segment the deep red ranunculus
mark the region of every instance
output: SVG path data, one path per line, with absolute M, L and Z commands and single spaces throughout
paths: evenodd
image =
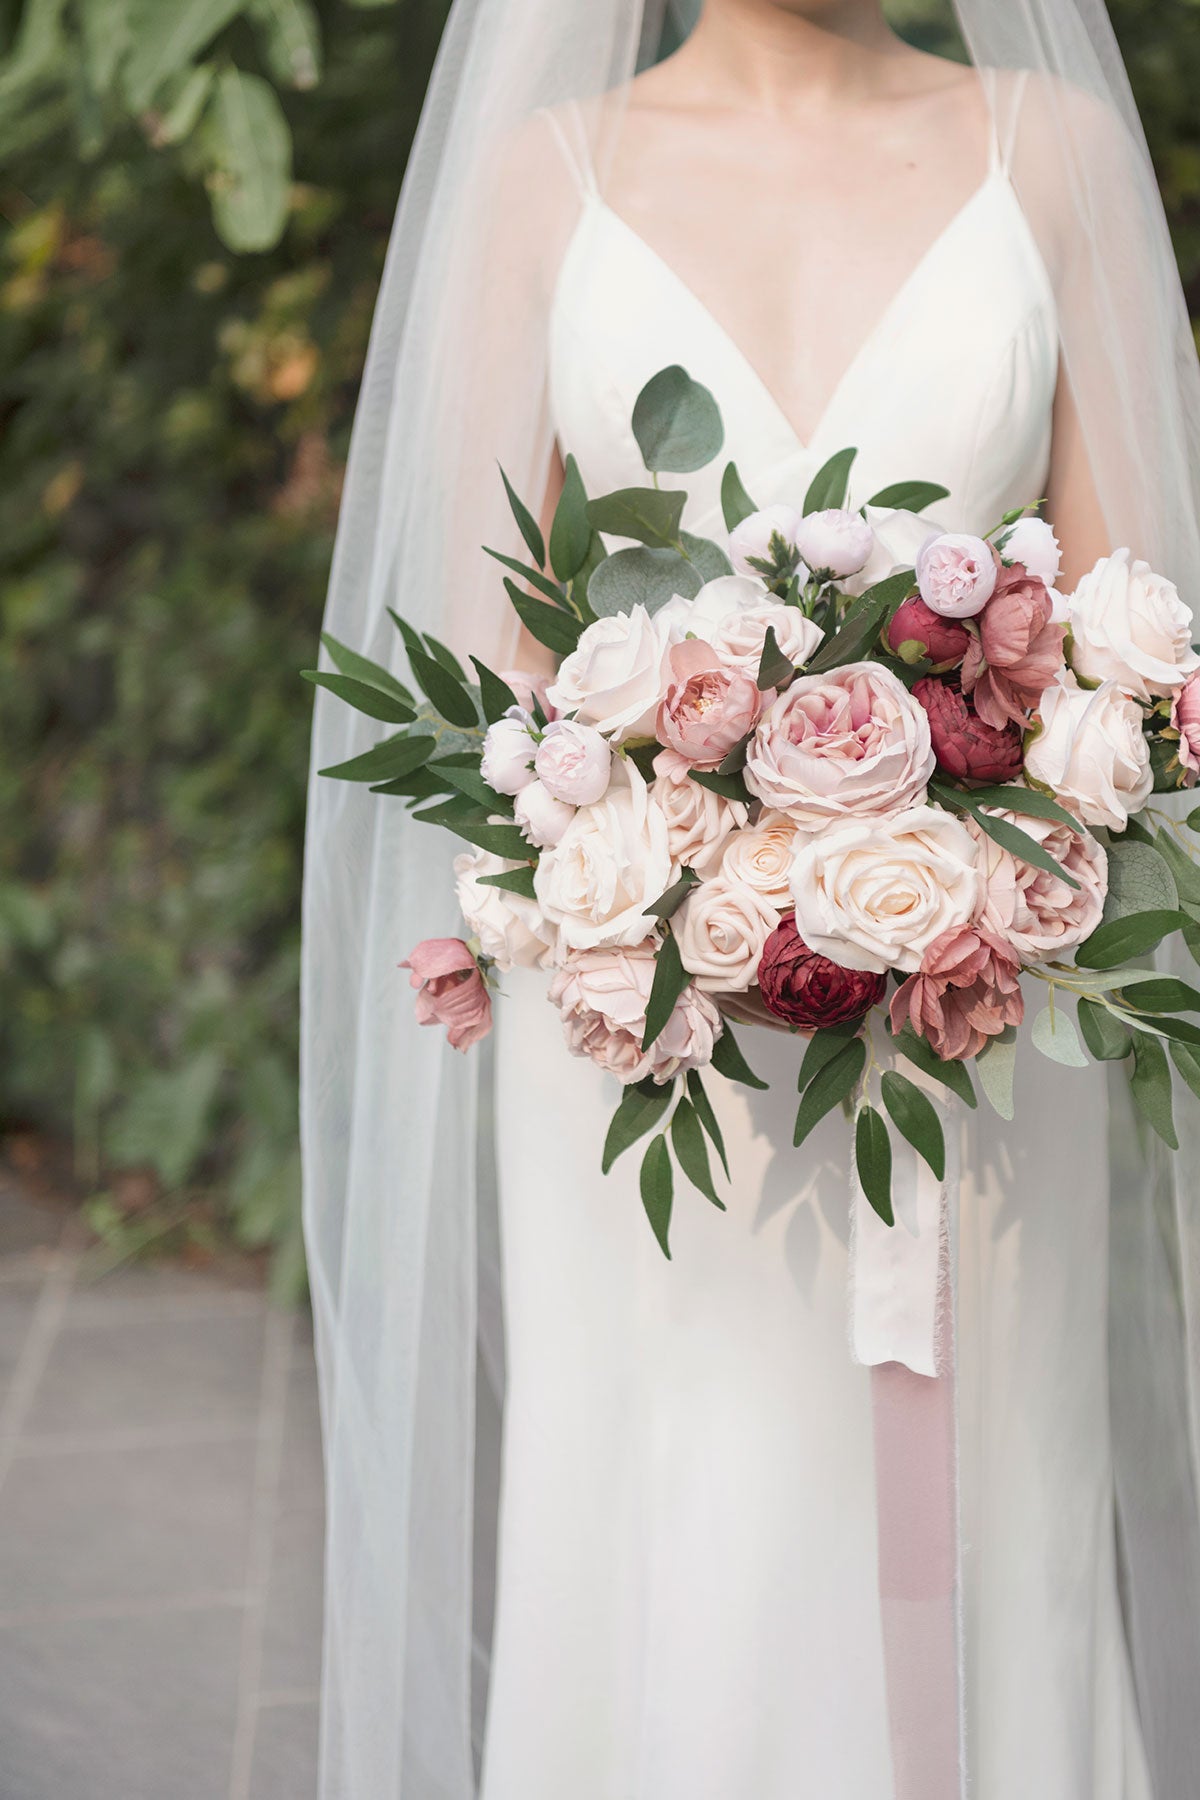
M 961 621 L 941 616 L 928 607 L 918 595 L 903 602 L 894 615 L 887 630 L 887 641 L 891 649 L 898 654 L 903 643 L 915 642 L 924 646 L 923 652 L 934 664 L 953 666 L 961 663 L 971 642 L 971 634 Z
M 772 1014 L 789 1024 L 808 1030 L 836 1025 L 859 1017 L 884 998 L 887 977 L 870 972 L 848 969 L 811 950 L 798 933 L 793 917 L 785 916 L 766 941 L 759 966 L 758 983 L 763 1003 Z
M 955 685 L 928 676 L 915 683 L 911 692 L 925 710 L 929 720 L 932 745 L 940 769 L 957 779 L 993 782 L 1009 781 L 1021 771 L 1024 745 L 1019 727 L 1011 722 L 999 728 L 980 719 L 971 703 Z

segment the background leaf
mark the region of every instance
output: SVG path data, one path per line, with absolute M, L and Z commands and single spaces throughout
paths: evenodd
M 855 1131 L 855 1163 L 859 1182 L 869 1203 L 886 1225 L 894 1226 L 894 1217 L 891 1195 L 892 1156 L 890 1139 L 885 1121 L 873 1107 L 865 1105 L 859 1109 Z
M 652 1229 L 665 1257 L 670 1261 L 669 1230 L 673 1200 L 673 1176 L 666 1136 L 660 1135 L 652 1140 L 643 1158 L 640 1173 L 640 1189 L 643 1205 Z
M 203 125 L 204 145 L 212 172 L 210 183 L 214 216 L 218 230 L 231 249 L 244 252 L 264 250 L 279 240 L 286 217 L 291 170 L 292 144 L 286 120 L 273 88 L 259 77 L 228 66 L 219 71 Z

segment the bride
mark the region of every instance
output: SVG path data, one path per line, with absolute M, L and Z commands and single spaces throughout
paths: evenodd
M 741 1038 L 769 1093 L 711 1081 L 736 1176 L 725 1213 L 680 1194 L 667 1264 L 646 1227 L 633 1164 L 598 1173 L 613 1095 L 592 1065 L 566 1057 L 542 976 L 505 977 L 491 1092 L 416 1035 L 395 965 L 422 933 L 452 929 L 446 858 L 387 803 L 314 784 L 306 891 L 304 1119 L 307 1223 L 330 1478 L 323 1800 L 959 1800 L 1178 1800 L 1200 1767 L 1200 1577 L 1190 1392 L 1191 1204 L 1123 1130 L 1110 1157 L 1103 1072 L 1058 1068 L 1018 1045 L 1016 1125 L 965 1111 L 952 1172 L 955 1376 L 899 1369 L 899 1449 L 847 1337 L 851 1180 L 844 1120 L 791 1149 L 796 1044 L 754 1025 Z M 853 504 L 908 475 L 943 484 L 938 524 L 969 529 L 1044 496 L 1062 542 L 1064 589 L 1115 541 L 1130 541 L 1184 585 L 1200 573 L 1188 453 L 1200 391 L 1165 228 L 1107 24 L 1095 3 L 959 4 L 969 63 L 926 56 L 896 37 L 878 0 L 709 0 L 662 61 L 662 10 L 616 0 L 458 0 L 397 222 L 355 439 L 327 621 L 337 638 L 378 655 L 391 602 L 461 648 L 532 668 L 538 647 L 502 645 L 504 602 L 473 546 L 501 542 L 493 459 L 552 510 L 570 451 L 591 494 L 642 482 L 628 417 L 646 379 L 677 361 L 718 398 L 731 456 L 757 505 L 798 500 L 828 455 L 854 444 Z M 721 458 L 689 480 L 688 529 L 719 536 Z M 360 749 L 349 714 L 318 708 L 315 768 Z M 939 1507 L 956 1542 L 944 1580 L 927 1576 Z M 921 1431 L 943 1395 L 951 1442 Z

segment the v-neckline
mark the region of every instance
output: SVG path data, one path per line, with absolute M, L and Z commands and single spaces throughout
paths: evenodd
M 939 230 L 890 297 L 839 376 L 807 434 L 801 432 L 751 358 L 693 288 L 655 247 L 593 188 L 586 196 L 591 207 L 605 215 L 685 298 L 717 336 L 745 376 L 754 384 L 802 455 L 812 454 L 843 396 L 881 338 L 885 335 L 929 266 L 965 220 L 998 182 L 1010 187 L 1004 168 L 992 165 L 976 187 Z

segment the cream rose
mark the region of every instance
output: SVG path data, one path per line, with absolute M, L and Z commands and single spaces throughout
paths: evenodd
M 653 922 L 645 911 L 670 886 L 677 873 L 670 850 L 667 820 L 659 807 L 651 805 L 646 783 L 632 762 L 620 758 L 608 790 L 599 802 L 580 808 L 556 845 L 541 855 L 534 877 L 538 905 L 549 924 L 558 928 L 558 946 L 561 951 L 590 949 L 608 945 L 633 945 L 643 941 Z
M 801 846 L 792 867 L 790 883 L 797 931 L 808 946 L 844 967 L 883 973 L 895 967 L 909 974 L 919 969 L 925 949 L 942 933 L 969 923 L 980 900 L 981 884 L 975 840 L 954 816 L 935 807 L 919 806 L 890 818 L 849 823 L 821 834 Z
M 748 821 L 748 809 L 743 802 L 728 800 L 690 778 L 690 765 L 672 750 L 662 750 L 654 760 L 655 779 L 650 792 L 650 803 L 661 811 L 667 821 L 669 850 L 673 864 L 690 867 L 703 878 L 715 873 L 730 834 L 738 834 Z
M 1025 767 L 1031 779 L 1051 790 L 1082 823 L 1123 831 L 1130 815 L 1138 813 L 1151 795 L 1153 779 L 1141 707 L 1110 679 L 1094 690 L 1082 688 L 1070 673 L 1064 673 L 1042 693 L 1038 708 L 1041 728 L 1026 750 Z
M 599 618 L 581 633 L 575 650 L 565 658 L 547 695 L 559 713 L 569 713 L 619 743 L 630 737 L 652 736 L 656 711 L 666 685 L 664 663 L 671 642 L 681 634 L 659 615 L 653 619 L 639 603 L 630 612 Z
M 1074 890 L 1053 873 L 1034 867 L 994 842 L 973 819 L 964 822 L 977 841 L 983 888 L 977 920 L 1009 945 L 1015 958 L 1025 965 L 1063 956 L 1086 939 L 1100 923 L 1108 884 L 1107 859 L 1103 848 L 1090 833 L 1081 834 L 1057 822 L 990 808 L 988 812 L 1015 825 L 1043 847 L 1079 885 Z
M 721 576 L 703 585 L 694 597 L 673 596 L 655 615 L 656 623 L 674 630 L 676 637 L 697 636 L 711 642 L 713 632 L 724 622 L 741 612 L 771 602 L 771 595 L 764 582 L 754 576 Z
M 720 872 L 730 880 L 753 889 L 779 911 L 791 905 L 789 880 L 791 867 L 798 848 L 797 826 L 782 813 L 763 811 L 754 827 L 736 832 L 724 847 Z
M 681 1072 L 706 1065 L 711 1059 L 713 1046 L 724 1025 L 715 1003 L 690 983 L 679 996 L 667 1022 L 647 1052 L 641 1048 L 654 973 L 657 939 L 629 948 L 610 948 L 570 953 L 551 981 L 547 995 L 561 1012 L 567 1049 L 573 1054 L 587 1057 L 628 1085 L 650 1076 L 663 1083 Z
M 1115 681 L 1123 690 L 1144 700 L 1171 694 L 1200 666 L 1200 657 L 1191 649 L 1192 611 L 1181 599 L 1174 585 L 1123 548 L 1100 560 L 1080 581 L 1069 601 L 1069 620 L 1072 636 L 1071 663 L 1076 675 L 1089 682 Z
M 778 648 L 796 666 L 801 667 L 813 657 L 823 642 L 823 632 L 799 607 L 768 600 L 729 613 L 717 626 L 709 628 L 708 640 L 723 662 L 757 678 L 767 628 L 773 629 Z
M 481 850 L 460 854 L 454 861 L 457 903 L 469 929 L 478 938 L 482 952 L 505 971 L 515 966 L 546 967 L 552 959 L 553 931 L 547 930 L 535 902 L 507 890 L 481 885 L 482 878 L 510 871 L 522 865 Z
M 722 874 L 695 888 L 675 915 L 673 925 L 682 963 L 702 990 L 713 992 L 745 992 L 755 981 L 763 947 L 779 922 L 779 912 L 755 890 Z
M 922 801 L 935 764 L 927 712 L 892 673 L 875 662 L 851 663 L 824 676 L 801 676 L 776 699 L 761 720 L 750 743 L 745 769 L 746 785 L 771 808 L 786 813 L 800 828 L 811 829 L 855 815 L 880 815 L 903 811 Z

